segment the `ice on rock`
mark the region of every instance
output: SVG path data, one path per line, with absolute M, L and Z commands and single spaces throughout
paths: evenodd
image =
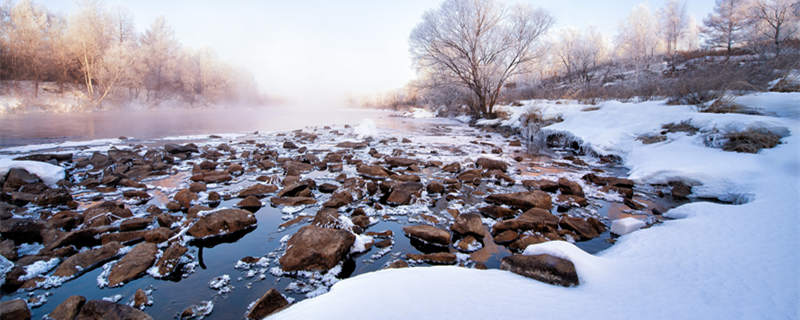
M 48 260 L 40 260 L 33 263 L 24 267 L 25 272 L 27 273 L 18 279 L 22 281 L 32 279 L 45 273 L 56 267 L 59 263 L 60 259 L 55 257 Z
M 51 187 L 55 187 L 57 182 L 65 178 L 65 169 L 59 166 L 37 161 L 21 161 L 6 159 L 0 159 L 0 176 L 6 175 L 10 169 L 15 168 L 23 169 L 32 174 L 37 176 L 46 184 Z
M 19 257 L 25 256 L 28 255 L 35 255 L 39 253 L 44 247 L 42 244 L 38 243 L 23 243 L 18 246 L 17 253 Z
M 628 217 L 620 219 L 614 220 L 612 223 L 610 232 L 617 235 L 624 235 L 636 231 L 640 229 L 646 225 L 646 223 L 638 219 L 631 217 Z

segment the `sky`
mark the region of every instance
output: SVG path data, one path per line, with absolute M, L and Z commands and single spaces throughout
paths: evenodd
M 143 32 L 158 16 L 164 16 L 175 31 L 176 37 L 186 46 L 194 48 L 212 48 L 222 59 L 235 66 L 251 72 L 265 94 L 298 103 L 321 104 L 343 101 L 349 97 L 360 97 L 399 88 L 414 78 L 415 73 L 408 51 L 408 37 L 414 27 L 419 23 L 424 12 L 438 7 L 442 1 L 424 0 L 342 0 L 336 1 L 314 0 L 293 1 L 143 0 L 132 1 L 106 0 L 105 4 L 110 8 L 119 6 L 127 8 L 133 15 L 138 29 Z M 644 2 L 654 11 L 667 0 L 519 0 L 550 12 L 556 19 L 555 30 L 568 26 L 580 29 L 595 28 L 612 40 L 620 21 L 625 19 L 634 6 Z M 687 0 L 688 13 L 699 22 L 711 11 L 715 0 Z M 77 10 L 77 0 L 40 0 L 37 2 L 55 11 L 67 15 Z

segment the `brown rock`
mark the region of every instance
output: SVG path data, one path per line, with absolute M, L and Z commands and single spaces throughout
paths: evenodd
M 174 234 L 172 230 L 164 227 L 159 227 L 154 229 L 145 231 L 143 237 L 146 242 L 155 243 L 161 243 L 168 240 Z
M 152 224 L 152 218 L 146 217 L 141 217 L 139 218 L 134 218 L 128 219 L 122 222 L 119 227 L 120 231 L 140 230 L 145 228 Z
M 339 219 L 340 216 L 337 210 L 333 208 L 323 208 L 317 212 L 312 223 L 317 226 L 325 228 L 341 228 L 342 226 L 341 222 Z
M 147 295 L 144 290 L 140 289 L 137 289 L 134 295 L 133 307 L 141 310 L 142 309 L 146 306 L 150 304 Z
M 259 184 L 255 184 L 239 192 L 238 197 L 241 198 L 245 198 L 250 196 L 254 196 L 258 198 L 262 198 L 267 196 L 268 194 L 276 192 L 278 189 L 278 187 L 274 185 Z
M 166 277 L 172 274 L 177 268 L 179 264 L 181 258 L 188 250 L 187 248 L 177 243 L 173 243 L 166 249 L 156 263 L 156 266 L 158 269 L 159 276 Z
M 510 249 L 518 251 L 523 251 L 529 246 L 535 244 L 546 242 L 548 241 L 548 239 L 540 236 L 523 236 L 510 244 L 509 247 Z
M 671 193 L 673 198 L 680 200 L 684 200 L 688 199 L 688 197 L 692 192 L 692 187 L 682 182 L 678 181 L 674 181 L 669 183 L 671 187 Z
M 441 194 L 445 192 L 445 189 L 443 184 L 437 181 L 431 181 L 427 186 L 426 190 L 428 194 Z
M 538 255 L 514 255 L 503 258 L 501 262 L 500 268 L 527 277 L 548 283 L 567 287 L 579 285 L 579 280 L 574 266 L 571 261 L 557 257 L 544 254 Z
M 198 199 L 198 195 L 196 193 L 192 192 L 188 189 L 183 189 L 176 193 L 176 195 L 172 198 L 180 204 L 182 209 L 189 209 L 192 205 L 192 201 L 196 201 Z
M 112 268 L 108 277 L 108 287 L 115 287 L 136 278 L 145 272 L 155 261 L 156 255 L 158 251 L 157 245 L 153 243 L 145 242 L 137 245 L 118 262 Z
M 338 208 L 349 204 L 353 202 L 353 198 L 350 192 L 346 191 L 341 191 L 332 195 L 330 199 L 324 203 L 323 202 L 323 207 L 332 208 Z
M 67 298 L 52 311 L 48 316 L 50 318 L 56 320 L 71 320 L 75 318 L 86 301 L 86 297 L 74 295 Z
M 355 240 L 355 236 L 347 231 L 317 227 L 318 226 L 310 225 L 302 228 L 289 239 L 287 252 L 279 260 L 281 266 L 284 271 L 313 270 L 327 270 L 333 267 L 341 261 L 349 251 Z
M 562 194 L 573 195 L 580 197 L 585 197 L 584 192 L 581 186 L 577 182 L 571 181 L 563 177 L 558 180 L 559 189 L 561 190 Z
M 362 164 L 357 167 L 357 172 L 363 176 L 370 178 L 379 178 L 381 179 L 389 177 L 389 171 L 381 166 L 375 165 L 366 165 Z
M 68 258 L 58 266 L 53 275 L 61 277 L 71 277 L 77 274 L 89 271 L 97 266 L 110 260 L 118 255 L 119 251 L 122 247 L 119 242 L 110 242 L 98 248 L 88 250 L 80 252 Z
M 486 158 L 479 158 L 476 162 L 477 166 L 486 170 L 499 170 L 503 172 L 507 172 L 508 164 L 502 160 L 498 160 Z
M 421 254 L 407 254 L 406 257 L 411 260 L 423 261 L 432 264 L 455 264 L 457 261 L 457 257 L 455 254 L 448 252 L 435 252 L 437 253 Z
M 534 191 L 522 192 L 503 194 L 493 194 L 487 197 L 486 201 L 491 203 L 508 205 L 515 208 L 526 210 L 533 208 L 539 208 L 549 210 L 552 208 L 552 200 L 549 194 L 542 191 L 536 190 Z
M 11 300 L 0 302 L 0 320 L 26 320 L 31 318 L 30 310 L 28 308 L 27 304 L 24 300 L 20 299 Z
M 244 230 L 251 227 L 257 223 L 255 216 L 251 212 L 238 209 L 222 209 L 207 214 L 199 218 L 189 229 L 187 233 L 192 236 L 198 239 L 204 239 L 212 237 L 225 235 Z
M 455 218 L 453 225 L 451 225 L 450 230 L 456 233 L 463 235 L 473 235 L 479 238 L 482 238 L 485 230 L 480 216 L 476 214 L 466 213 L 468 214 L 461 214 Z
M 388 204 L 396 206 L 399 205 L 407 205 L 411 203 L 414 197 L 419 197 L 423 186 L 420 182 L 404 182 L 396 184 L 391 188 L 391 192 L 386 200 Z
M 253 320 L 262 319 L 273 313 L 280 310 L 288 305 L 289 303 L 275 288 L 269 290 L 260 298 L 256 301 L 252 308 L 248 311 L 247 318 Z
M 547 192 L 555 192 L 558 190 L 559 186 L 558 182 L 553 181 L 544 179 L 538 180 L 526 180 L 522 181 L 522 184 L 529 189 L 546 191 Z
M 189 191 L 196 193 L 202 192 L 207 190 L 207 187 L 205 183 L 203 182 L 192 182 L 189 187 Z
M 210 171 L 212 172 L 207 172 L 202 175 L 202 181 L 208 184 L 211 183 L 221 183 L 229 181 L 233 178 L 231 176 L 228 172 L 224 171 Z
M 415 226 L 407 226 L 403 228 L 403 230 L 407 237 L 423 241 L 429 244 L 447 247 L 450 243 L 450 232 L 428 225 L 417 225 Z
M 506 230 L 494 237 L 494 241 L 499 244 L 506 244 L 514 242 L 518 237 L 518 233 L 512 230 Z
M 256 197 L 251 195 L 240 201 L 236 204 L 237 207 L 248 210 L 254 212 L 261 208 L 263 205 L 260 200 Z
M 409 267 L 408 263 L 402 260 L 396 260 L 392 262 L 385 268 L 392 269 L 406 268 Z
M 598 236 L 605 231 L 605 226 L 600 222 L 593 218 L 583 219 L 582 218 L 570 217 L 565 216 L 560 219 L 559 226 L 564 229 L 574 231 L 580 238 L 579 240 L 588 240 Z
M 511 218 L 516 215 L 517 211 L 512 209 L 499 206 L 485 206 L 487 207 L 482 207 L 478 209 L 481 214 L 488 217 L 496 219 L 504 219 Z
M 75 320 L 152 320 L 151 317 L 142 311 L 129 306 L 101 300 L 90 300 L 84 304 Z
M 443 167 L 442 170 L 446 172 L 453 173 L 458 173 L 461 171 L 461 167 L 460 163 L 456 162 L 454 162 Z
M 306 197 L 284 197 L 280 198 L 278 197 L 274 197 L 270 199 L 270 200 L 273 205 L 297 206 L 300 205 L 311 205 L 316 203 L 316 200 L 314 198 Z

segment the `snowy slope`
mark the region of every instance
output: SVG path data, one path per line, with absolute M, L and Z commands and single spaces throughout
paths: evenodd
M 649 182 L 676 177 L 703 183 L 703 194 L 721 196 L 746 193 L 748 202 L 739 206 L 696 201 L 665 213 L 674 220 L 623 236 L 613 247 L 593 257 L 567 242 L 550 242 L 528 247 L 527 254 L 546 252 L 567 257 L 575 263 L 581 282 L 580 286 L 571 288 L 552 286 L 499 270 L 478 270 L 455 267 L 436 267 L 388 270 L 366 274 L 336 283 L 328 294 L 303 301 L 273 317 L 277 319 L 309 319 L 323 315 L 329 319 L 518 319 L 522 318 L 701 319 L 800 319 L 800 279 L 797 275 L 799 260 L 797 235 L 800 230 L 800 206 L 797 201 L 800 191 L 800 120 L 755 116 L 698 114 L 689 106 L 667 106 L 652 102 L 629 104 L 610 102 L 597 111 L 582 112 L 579 105 L 558 105 L 564 121 L 548 128 L 570 132 L 594 148 L 620 154 L 636 180 Z M 638 135 L 659 130 L 662 124 L 686 120 L 701 128 L 735 129 L 754 126 L 786 130 L 791 134 L 777 147 L 754 155 L 726 152 L 704 146 L 698 137 L 670 133 L 668 141 L 645 146 L 633 140 Z

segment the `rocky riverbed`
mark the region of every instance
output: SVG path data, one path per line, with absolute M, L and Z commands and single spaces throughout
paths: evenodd
M 115 144 L 89 147 L 77 145 L 34 154 L 7 154 L 3 157 L 46 163 L 65 169 L 64 179 L 53 183 L 17 165 L 0 177 L 0 244 L 3 310 L 24 318 L 26 312 L 37 318 L 47 315 L 57 319 L 124 314 L 133 318 L 260 318 L 300 300 L 325 293 L 339 279 L 381 269 L 447 264 L 473 268 L 499 268 L 558 285 L 579 285 L 570 261 L 548 256 L 516 256 L 529 245 L 551 240 L 567 240 L 592 254 L 613 245 L 612 221 L 633 217 L 645 227 L 661 221 L 660 213 L 679 203 L 692 191 L 685 185 L 636 185 L 612 159 L 599 159 L 583 155 L 577 147 L 553 145 L 548 155 L 531 155 L 518 138 L 443 120 L 415 120 L 413 128 L 376 130 L 368 121 L 358 126 L 315 127 L 292 131 L 169 140 L 119 140 Z

